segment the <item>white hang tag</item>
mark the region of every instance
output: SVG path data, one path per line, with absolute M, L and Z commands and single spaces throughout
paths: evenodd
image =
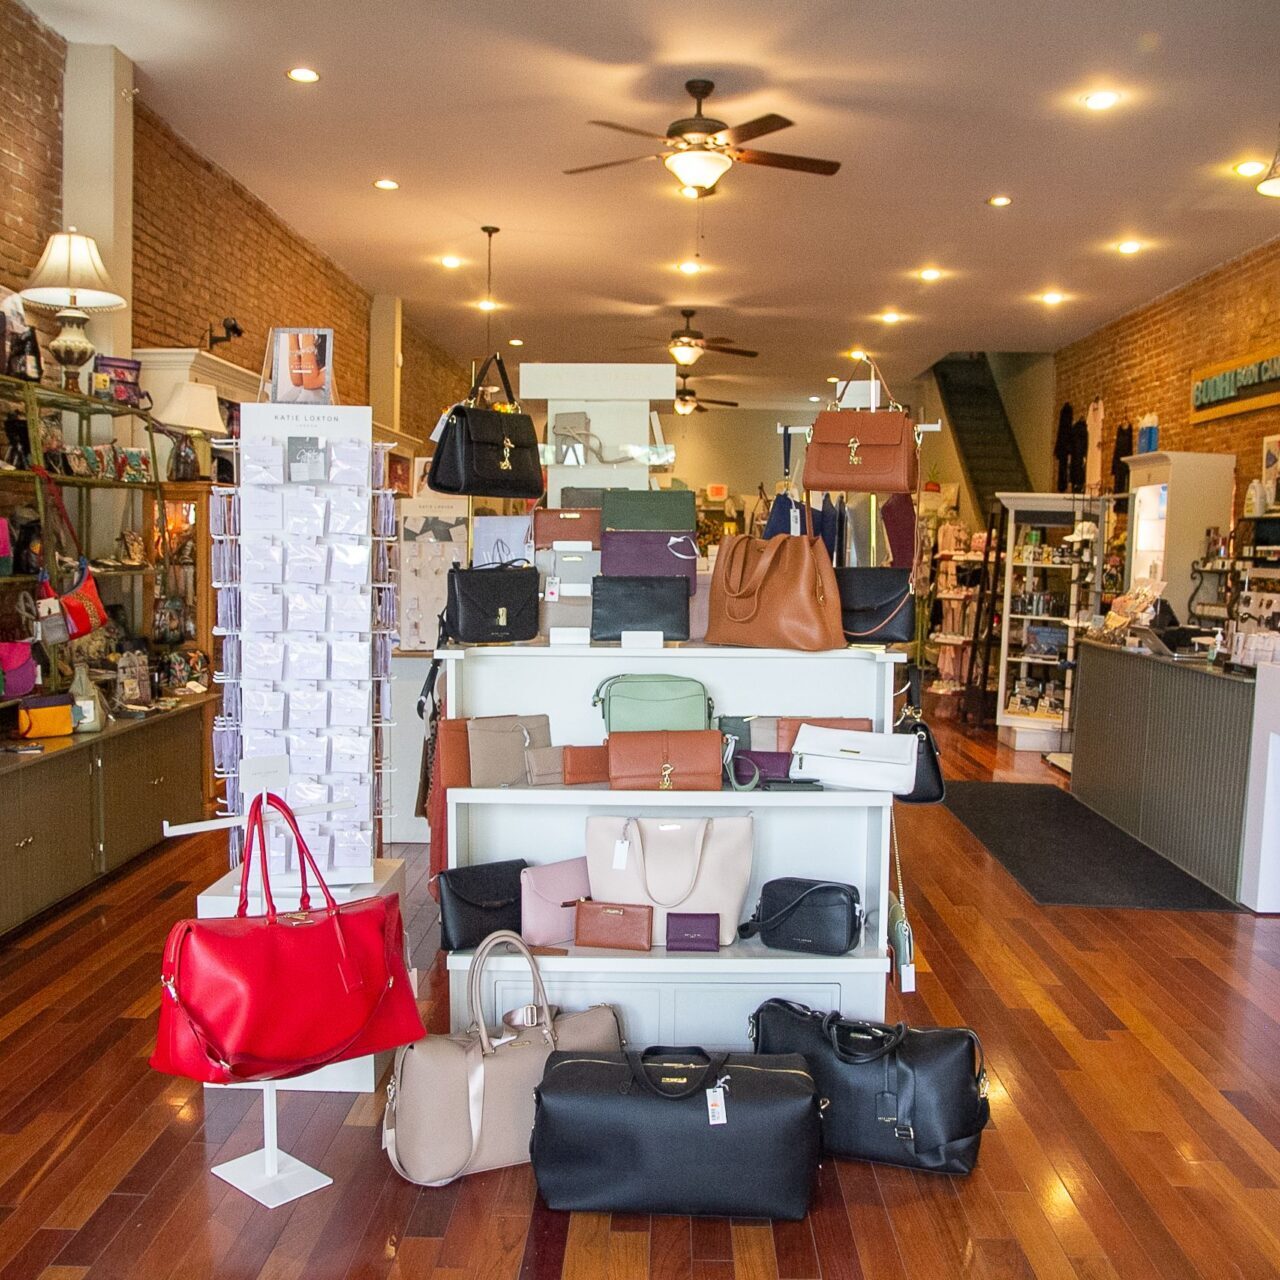
M 441 414 L 429 438 L 431 442 L 438 442 L 442 437 L 445 426 L 456 405 Z
M 615 841 L 612 869 L 618 871 L 625 870 L 627 863 L 629 851 L 629 841 L 625 839 Z
M 798 506 L 793 505 L 789 513 L 790 523 L 790 534 L 797 535 L 801 534 L 801 524 L 800 511 Z
M 96 722 L 96 701 L 91 698 L 87 699 L 77 699 L 75 704 L 82 714 L 81 724 L 92 724 Z
M 560 589 L 561 585 L 559 577 L 552 576 L 547 578 L 544 596 L 546 602 L 551 603 L 560 601 Z
M 713 1126 L 727 1124 L 727 1117 L 724 1088 L 718 1085 L 706 1090 L 709 1124 Z

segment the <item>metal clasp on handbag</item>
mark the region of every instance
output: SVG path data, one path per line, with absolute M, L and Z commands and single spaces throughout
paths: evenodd
M 849 450 L 849 461 L 850 465 L 862 465 L 863 459 L 856 454 L 860 444 L 860 440 L 856 437 L 850 437 L 848 444 Z
M 503 445 L 503 456 L 498 468 L 503 471 L 508 471 L 512 470 L 512 464 L 510 460 L 510 455 L 514 445 L 509 436 L 504 434 L 502 443 Z
M 661 766 L 661 778 L 659 786 L 659 790 L 669 791 L 673 789 L 672 775 L 674 768 L 673 764 L 666 763 Z
M 500 606 L 497 611 L 497 625 L 505 628 L 508 624 L 508 610 L 506 606 Z

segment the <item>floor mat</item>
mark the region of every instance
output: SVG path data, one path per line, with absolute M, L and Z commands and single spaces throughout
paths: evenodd
M 1177 910 L 1238 911 L 1236 906 L 1057 787 L 1035 784 L 948 781 L 945 804 L 1039 904 Z

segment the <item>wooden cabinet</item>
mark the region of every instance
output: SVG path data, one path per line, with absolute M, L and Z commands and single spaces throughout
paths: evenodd
M 25 876 L 23 899 L 26 917 L 32 916 L 88 885 L 95 876 L 92 760 L 85 752 L 73 752 L 49 762 L 38 775 L 33 773 L 26 783 L 38 782 L 38 787 L 24 786 L 23 809 L 35 840 L 24 850 Z

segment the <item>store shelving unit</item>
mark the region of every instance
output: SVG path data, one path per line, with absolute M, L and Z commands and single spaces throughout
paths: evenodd
M 835 878 L 857 885 L 869 918 L 862 945 L 849 955 L 828 958 L 766 949 L 756 941 L 740 942 L 714 953 L 621 952 L 565 947 L 567 954 L 538 957 L 551 1000 L 572 1006 L 606 999 L 620 1007 L 631 1041 L 747 1047 L 746 1016 L 764 999 L 775 994 L 863 1018 L 882 1020 L 889 960 L 886 935 L 892 796 L 876 792 L 630 792 L 591 787 L 511 788 L 450 790 L 448 866 L 455 867 L 519 857 L 537 865 L 583 854 L 586 817 L 595 814 L 684 817 L 751 814 L 755 824 L 755 852 L 744 912 L 750 914 L 764 881 L 786 875 Z M 891 726 L 895 672 L 905 656 L 871 648 L 812 653 L 686 645 L 649 650 L 604 646 L 527 645 L 444 649 L 447 701 L 452 716 L 548 713 L 553 742 L 601 743 L 605 728 L 591 695 L 602 679 L 621 673 L 661 673 L 699 678 L 724 714 L 868 716 L 880 732 Z M 486 968 L 481 999 L 489 1018 L 528 999 L 527 972 L 506 958 L 495 957 Z M 461 950 L 448 956 L 452 1024 L 456 1030 L 467 1022 L 465 989 L 472 953 Z

